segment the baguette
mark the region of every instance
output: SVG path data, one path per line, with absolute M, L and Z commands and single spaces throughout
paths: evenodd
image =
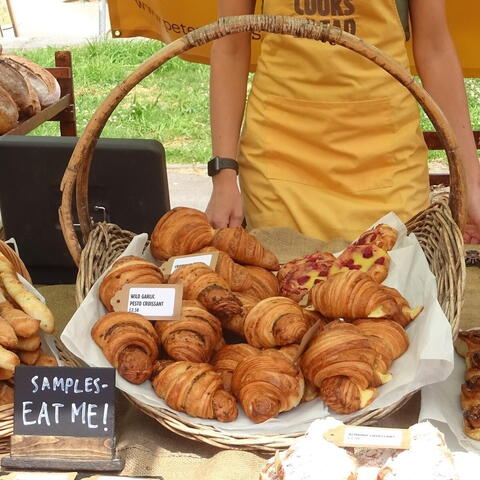
M 42 109 L 48 107 L 59 100 L 61 93 L 60 86 L 57 80 L 49 71 L 28 59 L 15 55 L 3 55 L 1 58 L 3 59 L 29 81 L 36 92 Z
M 2 135 L 10 130 L 16 126 L 18 122 L 18 109 L 15 102 L 11 96 L 4 88 L 0 86 L 0 135 Z
M 0 280 L 2 281 L 6 291 L 25 313 L 36 319 L 40 320 L 40 328 L 47 333 L 54 333 L 54 318 L 52 313 L 49 308 L 38 299 L 34 294 L 27 290 L 23 284 L 18 280 L 17 275 L 8 259 L 0 252 Z

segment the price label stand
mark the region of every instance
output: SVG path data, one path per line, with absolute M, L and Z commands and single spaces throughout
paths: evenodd
M 116 458 L 115 435 L 115 370 L 111 368 L 27 367 L 17 367 L 15 374 L 14 434 L 11 438 L 11 456 L 1 458 L 1 466 L 10 469 L 73 471 L 100 471 L 117 472 L 123 469 L 125 461 Z

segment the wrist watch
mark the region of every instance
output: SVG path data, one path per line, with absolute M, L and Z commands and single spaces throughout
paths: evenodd
M 238 162 L 231 158 L 220 157 L 216 156 L 211 159 L 208 163 L 207 168 L 208 175 L 212 177 L 219 173 L 223 169 L 231 169 L 235 170 L 238 175 L 238 168 L 239 170 Z

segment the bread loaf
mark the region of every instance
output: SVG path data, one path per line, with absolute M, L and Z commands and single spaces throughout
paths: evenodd
M 18 109 L 14 101 L 9 93 L 5 89 L 0 86 L 0 135 L 2 135 L 10 130 L 15 127 L 18 121 Z
M 24 78 L 17 70 L 7 63 L 5 59 L 0 58 L 0 86 L 2 87 L 9 93 L 16 104 L 18 109 L 20 119 L 24 118 L 28 118 L 39 112 L 41 110 L 39 98 L 28 79 Z
M 61 93 L 59 84 L 55 77 L 47 70 L 28 59 L 14 55 L 3 55 L 1 58 L 7 63 L 16 70 L 27 80 L 28 80 L 35 91 L 38 97 L 42 109 L 47 107 L 58 101 Z

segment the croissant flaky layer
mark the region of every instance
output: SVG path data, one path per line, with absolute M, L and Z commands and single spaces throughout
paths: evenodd
M 295 302 L 289 298 L 281 297 L 273 297 L 262 300 L 258 303 L 250 310 L 245 319 L 244 324 L 244 333 L 248 343 L 259 348 L 263 347 L 265 348 L 299 343 L 308 329 L 310 321 L 305 319 L 302 308 Z
M 248 344 L 233 344 L 231 345 L 226 345 L 217 352 L 212 362 L 216 371 L 219 372 L 222 378 L 224 389 L 229 392 L 231 391 L 231 380 L 234 372 L 237 366 L 243 359 L 252 356 L 260 355 L 260 350 Z
M 153 365 L 159 354 L 157 343 L 158 337 L 152 324 L 142 316 L 134 313 L 122 312 L 112 312 L 101 317 L 94 325 L 91 332 L 93 339 L 101 349 L 112 366 L 116 367 L 120 375 L 131 383 L 137 384 L 142 383 L 149 378 L 152 372 Z
M 280 413 L 296 407 L 302 399 L 304 392 L 304 379 L 299 367 L 281 353 L 274 350 L 268 350 L 254 356 L 249 356 L 241 361 L 234 370 L 231 386 L 232 391 L 240 402 L 247 416 L 255 423 L 260 423 L 276 416 Z
M 159 321 L 155 322 L 154 326 L 159 336 L 162 347 L 165 353 L 173 360 L 183 360 L 202 363 L 203 362 L 209 362 L 222 337 L 222 328 L 219 320 L 212 315 L 196 302 L 190 302 L 186 301 L 182 307 L 181 318 L 175 321 Z
M 255 297 L 259 299 L 263 299 L 280 295 L 279 294 L 279 283 L 277 277 L 270 271 L 261 267 L 246 265 L 245 267 L 252 280 L 252 285 L 247 289 L 241 292 L 247 295 Z
M 161 269 L 153 263 L 136 256 L 126 256 L 117 260 L 111 267 L 109 271 L 102 281 L 99 288 L 99 293 L 100 299 L 105 307 L 109 311 L 113 311 L 113 307 L 111 303 L 112 299 L 117 292 L 121 290 L 124 285 L 136 283 L 141 284 L 162 284 L 165 280 Z
M 229 227 L 223 228 L 216 231 L 212 241 L 213 246 L 225 252 L 235 260 L 243 264 L 259 266 L 269 270 L 279 270 L 279 265 L 277 257 L 270 251 L 263 247 L 261 243 L 255 237 L 244 230 L 243 227 Z
M 201 249 L 200 253 L 209 253 L 218 252 L 218 259 L 214 270 L 226 281 L 232 291 L 242 292 L 251 288 L 253 284 L 253 280 L 245 267 L 233 261 L 231 257 L 226 253 L 211 246 Z
M 183 412 L 194 417 L 214 419 L 224 422 L 234 421 L 237 417 L 238 412 L 235 398 L 223 389 L 222 377 L 216 372 L 211 364 L 181 361 L 179 362 L 164 362 L 156 365 L 152 379 L 152 385 L 155 392 L 159 397 L 164 399 L 168 406 L 178 411 Z
M 156 259 L 165 260 L 172 256 L 176 256 L 190 254 L 198 251 L 204 247 L 210 245 L 213 238 L 214 232 L 205 213 L 195 209 L 184 207 L 177 207 L 167 212 L 157 223 L 151 235 L 151 244 L 150 246 L 152 254 Z
M 232 293 L 226 281 L 209 267 L 202 263 L 195 263 L 183 266 L 177 269 L 168 279 L 168 284 L 174 284 L 178 283 L 183 285 L 183 298 L 190 300 L 197 300 L 210 312 L 215 315 L 226 316 L 231 316 L 241 312 L 241 304 L 237 297 Z

